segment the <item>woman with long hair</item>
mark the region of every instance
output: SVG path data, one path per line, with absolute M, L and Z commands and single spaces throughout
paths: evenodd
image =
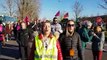
M 94 29 L 94 34 L 93 32 L 94 36 L 92 40 L 92 48 L 93 56 L 93 60 L 102 60 L 102 55 L 103 47 L 105 39 L 105 36 L 103 31 L 102 30 L 101 26 L 96 26 Z

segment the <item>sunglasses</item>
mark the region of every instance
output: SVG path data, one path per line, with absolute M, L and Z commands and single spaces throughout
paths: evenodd
M 76 25 L 74 24 L 67 24 L 68 27 L 74 27 Z

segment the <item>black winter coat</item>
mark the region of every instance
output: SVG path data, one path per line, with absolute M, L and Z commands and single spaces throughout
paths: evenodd
M 22 30 L 18 31 L 17 40 L 18 44 L 23 47 L 27 47 L 28 45 L 29 37 L 29 33 L 28 29 L 23 29 L 25 30 L 20 29 Z
M 81 48 L 81 42 L 79 34 L 75 32 L 74 33 L 72 36 L 67 36 L 66 32 L 62 32 L 64 33 L 60 34 L 59 41 L 61 46 L 63 58 L 65 59 L 70 57 L 70 49 L 73 48 L 75 52 L 73 58 L 77 60 L 79 58 L 81 59 L 79 60 L 83 60 L 83 54 L 81 50 L 82 46 Z

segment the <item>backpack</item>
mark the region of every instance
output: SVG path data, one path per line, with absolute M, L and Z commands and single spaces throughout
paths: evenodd
M 84 29 L 81 28 L 79 31 L 80 36 L 82 41 L 87 42 L 89 41 L 85 34 L 84 33 Z

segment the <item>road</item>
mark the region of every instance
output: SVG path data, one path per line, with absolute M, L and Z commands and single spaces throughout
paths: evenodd
M 91 45 L 92 44 L 88 43 L 87 46 L 85 53 L 85 54 L 86 59 L 84 60 L 93 60 L 93 57 L 91 49 Z M 102 60 L 107 60 L 107 44 L 104 45 L 104 50 L 106 51 L 103 51 L 103 55 Z
M 6 45 L 7 46 L 3 47 L 2 51 L 2 55 L 0 55 L 0 60 L 20 60 L 18 48 L 18 44 L 15 42 L 17 41 L 11 40 L 7 42 L 6 41 Z M 85 52 L 85 57 L 86 59 L 84 60 L 93 60 L 93 58 L 91 50 L 91 44 L 88 44 L 87 48 Z M 103 52 L 103 59 L 101 60 L 107 60 L 107 52 L 105 52 L 107 51 Z M 107 50 L 107 45 L 106 43 L 104 49 Z
M 16 41 L 12 40 L 8 40 L 10 41 L 6 42 L 6 46 L 2 48 L 2 55 L 0 56 L 0 60 L 21 60 L 19 59 L 19 55 L 18 44 L 17 45 Z

